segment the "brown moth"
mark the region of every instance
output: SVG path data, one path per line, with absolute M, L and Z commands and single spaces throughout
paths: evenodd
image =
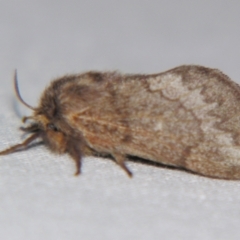
M 15 75 L 15 90 L 20 101 L 33 110 L 33 116 L 23 118 L 24 122 L 29 119 L 33 120 L 26 128 L 20 128 L 31 135 L 24 142 L 0 152 L 1 155 L 28 148 L 35 139 L 40 138 L 54 153 L 68 153 L 75 161 L 77 168 L 76 175 L 80 173 L 81 161 L 82 156 L 96 154 L 111 155 L 119 165 L 131 177 L 131 171 L 126 167 L 125 162 L 127 156 L 134 156 L 171 166 L 180 167 L 205 176 L 228 179 L 240 179 L 240 87 L 218 70 L 197 66 L 190 65 L 188 66 L 181 66 L 159 74 L 143 75 L 124 75 L 117 72 L 89 72 L 78 75 L 67 76 L 54 80 L 42 95 L 39 106 L 34 108 L 23 101 L 19 93 L 16 74 Z

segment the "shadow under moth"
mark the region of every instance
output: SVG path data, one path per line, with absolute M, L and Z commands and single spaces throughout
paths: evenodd
M 180 167 L 205 176 L 227 179 L 240 179 L 240 86 L 218 70 L 192 65 L 187 65 L 175 68 L 162 73 L 146 75 L 123 74 L 116 72 L 96 72 L 92 71 L 77 75 L 68 75 L 53 81 L 43 93 L 38 107 L 32 107 L 23 100 L 19 92 L 16 73 L 14 80 L 16 94 L 21 102 L 33 110 L 32 116 L 23 118 L 23 122 L 28 122 L 28 126 L 20 128 L 30 135 L 26 140 L 5 150 L 0 153 L 2 155 L 11 153 L 28 148 L 34 140 L 40 138 L 49 149 L 58 154 L 68 153 L 76 163 L 76 176 L 81 172 L 81 157 L 95 154 L 106 155 L 111 155 L 118 165 L 130 176 L 133 175 L 124 162 L 128 156 L 134 156 L 170 166 Z

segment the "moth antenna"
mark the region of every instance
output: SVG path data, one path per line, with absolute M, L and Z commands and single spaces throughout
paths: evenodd
M 26 103 L 22 98 L 19 91 L 17 76 L 17 70 L 15 70 L 14 75 L 14 87 L 16 95 L 19 101 L 24 105 L 29 108 L 33 110 L 35 110 L 37 109 L 33 107 Z

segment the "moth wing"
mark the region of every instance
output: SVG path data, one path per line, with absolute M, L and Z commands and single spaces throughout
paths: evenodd
M 231 179 L 240 179 L 240 138 L 239 134 L 240 124 L 238 113 L 240 109 L 239 101 L 240 91 L 239 87 L 219 71 L 196 66 L 183 66 L 157 75 L 145 76 L 139 80 L 134 80 L 134 76 L 122 81 L 113 94 L 113 87 L 105 89 L 104 93 L 97 92 L 96 97 L 80 108 L 76 106 L 68 116 L 68 122 L 82 133 L 90 147 L 100 152 L 112 153 L 117 152 L 126 155 L 132 155 L 169 165 L 178 166 L 208 176 Z

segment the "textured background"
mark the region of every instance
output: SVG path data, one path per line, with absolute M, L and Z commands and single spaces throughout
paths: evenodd
M 19 129 L 21 116 L 32 113 L 16 101 L 12 87 L 12 79 L 14 68 L 18 69 L 20 89 L 25 100 L 30 104 L 35 106 L 41 93 L 51 79 L 67 73 L 76 73 L 92 69 L 103 70 L 117 70 L 130 73 L 147 73 L 160 72 L 182 64 L 197 64 L 220 69 L 236 81 L 240 81 L 240 28 L 239 23 L 240 1 L 206 0 L 197 1 L 141 0 L 102 1 L 92 0 L 50 0 L 2 0 L 0 6 L 0 148 L 4 148 L 23 139 Z M 134 178 L 130 179 L 110 159 L 84 158 L 83 173 L 81 177 L 73 177 L 74 165 L 68 156 L 55 156 L 42 146 L 0 158 L 0 237 L 5 240 L 26 239 L 36 240 L 67 239 L 105 240 L 136 239 L 205 239 L 240 239 L 240 182 L 210 179 L 187 173 L 183 171 L 167 169 L 139 163 L 129 162 L 128 166 L 135 172 Z

